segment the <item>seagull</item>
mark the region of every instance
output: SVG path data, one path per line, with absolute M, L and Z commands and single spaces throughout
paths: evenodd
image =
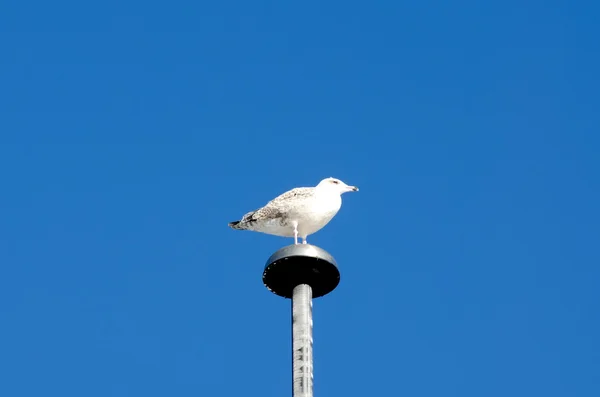
M 347 192 L 359 191 L 357 187 L 348 185 L 336 178 L 331 177 L 323 179 L 316 187 L 298 187 L 284 193 L 269 202 L 262 208 L 246 213 L 241 220 L 228 223 L 231 228 L 238 230 L 247 230 L 284 237 L 294 237 L 294 243 L 298 245 L 298 237 L 302 237 L 302 244 L 307 244 L 307 236 L 320 230 L 335 216 L 341 207 L 342 202 L 341 195 Z

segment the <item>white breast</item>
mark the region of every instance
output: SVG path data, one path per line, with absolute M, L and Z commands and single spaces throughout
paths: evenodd
M 337 213 L 341 207 L 341 196 L 338 194 L 332 194 L 328 192 L 323 192 L 325 193 L 315 195 L 314 199 L 307 203 L 306 207 L 301 211 L 298 212 L 298 231 L 300 236 L 306 236 L 314 233 L 324 227 Z

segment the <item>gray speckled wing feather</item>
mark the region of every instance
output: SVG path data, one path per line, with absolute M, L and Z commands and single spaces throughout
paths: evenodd
M 282 194 L 269 202 L 264 208 L 271 207 L 285 208 L 289 203 L 295 200 L 299 200 L 311 197 L 314 193 L 314 188 L 304 187 L 295 188 Z
M 243 223 L 251 223 L 260 220 L 265 220 L 283 218 L 289 203 L 293 201 L 311 197 L 315 188 L 295 188 L 284 193 L 267 203 L 264 207 L 248 213 L 244 215 L 241 221 Z
M 262 221 L 279 219 L 284 223 L 285 215 L 290 207 L 292 202 L 310 198 L 314 193 L 314 188 L 301 187 L 299 188 L 295 188 L 282 194 L 270 201 L 263 207 L 245 214 L 240 221 L 232 222 L 229 225 L 234 228 L 239 229 L 247 229 L 257 222 Z

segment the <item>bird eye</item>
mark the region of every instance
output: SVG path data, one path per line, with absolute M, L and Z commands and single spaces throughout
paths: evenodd
M 335 184 L 338 184 L 340 182 L 336 180 L 331 181 Z

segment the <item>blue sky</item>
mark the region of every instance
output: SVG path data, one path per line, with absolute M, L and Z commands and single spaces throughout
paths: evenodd
M 339 288 L 314 303 L 315 396 L 596 396 L 600 394 L 600 282 L 599 90 L 598 5 L 591 2 L 537 1 L 305 2 L 301 4 L 270 2 L 35 2 L 4 1 L 0 6 L 0 165 L 2 172 L 0 215 L 0 395 L 8 397 L 37 396 L 282 396 L 291 393 L 289 302 L 270 294 L 260 282 L 266 258 L 292 240 L 229 229 L 226 224 L 294 186 L 310 186 L 331 175 L 361 189 L 345 196 L 340 214 L 324 229 L 308 239 L 336 257 L 343 275 Z

